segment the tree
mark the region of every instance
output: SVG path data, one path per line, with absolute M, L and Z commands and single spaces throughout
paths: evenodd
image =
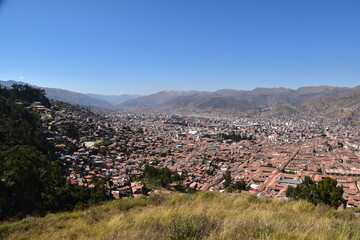
M 224 180 L 225 180 L 223 184 L 225 188 L 227 188 L 231 186 L 232 184 L 232 180 L 231 173 L 230 171 L 226 171 L 223 175 Z
M 69 137 L 73 139 L 77 139 L 77 141 L 80 137 L 78 126 L 77 127 L 76 123 L 70 122 L 65 122 L 60 126 L 61 134 Z
M 343 195 L 343 186 L 337 186 L 337 180 L 327 177 L 317 183 L 313 182 L 310 177 L 306 176 L 304 180 L 301 184 L 294 188 L 294 187 L 289 186 L 286 192 L 286 196 L 292 199 L 297 200 L 303 199 L 312 203 L 315 205 L 321 204 L 325 204 L 331 207 L 336 208 L 340 206 L 344 202 Z
M 344 191 L 342 186 L 337 187 L 337 181 L 334 179 L 327 177 L 326 178 L 318 183 L 317 188 L 318 191 L 317 194 L 318 199 L 316 200 L 319 202 L 324 203 L 332 207 L 338 207 L 344 200 L 342 197 Z
M 145 181 L 154 187 L 162 187 L 166 188 L 173 182 L 183 180 L 183 177 L 181 176 L 177 173 L 167 168 L 159 168 L 153 167 L 147 164 L 145 166 L 144 173 L 144 177 Z
M 0 92 L 1 95 L 7 98 L 12 98 L 26 103 L 29 104 L 33 102 L 37 101 L 41 102 L 44 106 L 49 108 L 51 105 L 49 100 L 45 95 L 45 91 L 42 89 L 35 88 L 28 85 L 14 84 L 13 84 L 11 89 L 2 89 Z
M 294 200 L 298 200 L 303 199 L 308 201 L 314 204 L 316 204 L 316 183 L 313 181 L 312 181 L 310 177 L 306 176 L 304 180 L 300 185 L 295 188 L 291 186 L 289 186 L 286 193 L 288 197 L 290 197 L 294 199 Z
M 247 183 L 246 182 L 244 179 L 240 179 L 242 180 L 236 182 L 234 186 L 234 189 L 239 190 L 246 190 Z
M 35 113 L 22 106 L 15 103 L 15 100 L 25 101 L 29 103 L 33 101 L 43 101 L 45 104 L 48 100 L 45 96 L 43 90 L 39 90 L 28 86 L 22 86 L 16 85 L 10 90 L 0 88 L 0 203 L 0 219 L 11 217 L 22 217 L 27 215 L 36 213 L 41 215 L 47 212 L 54 212 L 64 210 L 71 210 L 78 202 L 87 203 L 102 201 L 104 192 L 102 184 L 95 184 L 95 191 L 77 186 L 73 186 L 65 179 L 65 168 L 62 162 L 55 160 L 55 148 L 52 142 L 48 141 L 42 131 L 42 125 L 39 116 Z
M 38 207 L 41 200 L 41 193 L 43 192 L 44 186 L 42 179 L 46 171 L 46 160 L 44 156 L 33 147 L 27 146 L 15 146 L 1 154 L 0 158 L 1 162 L 1 175 L 3 184 L 5 188 L 5 202 L 6 212 L 9 214 L 24 214 L 32 212 Z

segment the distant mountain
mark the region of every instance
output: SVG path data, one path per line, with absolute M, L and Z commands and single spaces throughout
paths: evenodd
M 110 109 L 113 105 L 106 101 L 98 99 L 88 96 L 85 94 L 70 91 L 61 89 L 51 88 L 41 88 L 44 89 L 48 98 L 73 104 L 88 106 L 104 108 Z
M 317 95 L 305 101 L 298 107 L 298 111 L 320 112 L 326 116 L 334 118 L 338 118 L 344 121 L 348 121 L 360 124 L 360 86 L 352 88 L 348 88 L 344 91 L 336 92 L 332 92 L 327 94 Z M 339 89 L 335 89 L 338 91 Z
M 309 86 L 307 87 L 302 87 L 297 89 L 296 91 L 300 94 L 329 94 L 331 95 L 335 93 L 338 93 L 349 90 L 352 88 L 341 87 L 323 86 Z
M 248 110 L 254 108 L 252 104 L 245 100 L 241 100 L 231 97 L 226 96 L 222 96 L 216 93 L 204 92 L 190 96 L 181 96 L 176 98 L 169 103 L 162 105 L 164 106 L 168 105 L 172 109 L 207 109 L 205 110 L 219 109 L 230 110 L 228 109 L 237 110 Z
M 84 94 L 66 90 L 53 88 L 48 88 L 44 87 L 34 86 L 45 90 L 46 94 L 46 96 L 50 99 L 66 102 L 72 104 L 82 105 L 87 106 L 105 108 L 110 109 L 114 106 L 112 104 L 106 101 L 91 97 Z M 27 83 L 10 80 L 6 81 L 0 81 L 0 86 L 9 88 L 11 85 L 15 84 L 32 85 Z
M 1 81 L 0 79 L 0 86 L 2 87 L 9 88 L 14 84 L 29 85 L 30 85 L 30 84 L 18 81 L 11 80 L 5 81 Z
M 128 101 L 134 99 L 141 96 L 137 95 L 120 94 L 116 95 L 104 95 L 88 93 L 84 95 L 86 95 L 92 98 L 97 99 L 108 102 L 109 103 L 113 105 L 117 105 L 123 102 Z
M 310 86 L 298 88 L 297 90 L 285 88 L 257 88 L 253 90 L 244 90 L 222 89 L 214 92 L 200 91 L 163 91 L 147 96 L 139 96 L 122 94 L 109 96 L 96 94 L 84 94 L 61 89 L 49 88 L 43 88 L 50 99 L 58 100 L 73 104 L 111 109 L 174 109 L 191 110 L 189 109 L 214 110 L 220 109 L 231 110 L 248 110 L 275 107 L 282 112 L 315 111 L 321 111 L 331 116 L 337 116 L 343 118 L 353 118 L 353 116 L 360 116 L 360 86 L 352 88 L 343 87 L 321 86 Z M 9 87 L 14 83 L 21 84 L 26 84 L 26 83 L 9 80 L 10 81 L 0 81 L 0 86 Z
M 188 97 L 193 96 L 200 93 L 201 92 L 193 91 L 163 91 L 147 96 L 139 97 L 135 99 L 124 102 L 117 106 L 120 108 L 141 108 L 156 107 L 168 104 L 175 100 L 176 98 L 181 97 Z
M 262 108 L 286 105 L 293 106 L 299 106 L 305 102 L 314 99 L 326 97 L 346 95 L 353 88 L 345 88 L 325 86 L 319 86 L 315 87 L 305 87 L 294 90 L 286 88 L 258 88 L 248 91 L 242 90 L 222 89 L 215 92 L 183 91 L 164 91 L 144 97 L 140 97 L 122 103 L 117 106 L 121 109 L 132 108 L 166 108 L 177 109 L 181 108 L 208 109 L 225 109 L 244 110 Z

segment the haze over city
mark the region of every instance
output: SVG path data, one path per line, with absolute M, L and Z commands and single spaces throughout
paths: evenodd
M 304 86 L 325 85 L 347 87 L 359 86 L 360 68 L 360 29 L 358 28 L 360 1 L 204 1 L 118 1 L 114 0 L 102 1 L 87 1 L 83 0 L 71 1 L 38 0 L 30 1 L 13 0 L 1 2 L 0 17 L 0 80 L 13 80 L 26 82 L 37 86 L 59 88 L 85 93 L 114 94 L 119 92 L 131 94 L 149 94 L 164 90 L 187 90 L 214 91 L 220 89 L 238 89 L 249 90 L 258 87 L 279 87 L 296 88 Z

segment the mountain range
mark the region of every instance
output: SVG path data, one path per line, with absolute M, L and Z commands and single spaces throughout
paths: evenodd
M 265 108 L 286 105 L 296 107 L 314 101 L 318 103 L 322 101 L 328 102 L 337 101 L 341 102 L 342 98 L 352 95 L 357 99 L 360 92 L 360 87 L 350 88 L 342 87 L 320 86 L 314 87 L 303 87 L 295 90 L 286 88 L 257 88 L 249 91 L 241 90 L 224 89 L 213 92 L 189 91 L 164 91 L 147 96 L 139 97 L 122 103 L 117 106 L 121 109 L 142 108 L 146 108 L 193 109 L 223 109 L 244 110 Z
M 187 110 L 191 109 L 198 110 L 230 110 L 239 111 L 268 108 L 282 106 L 288 106 L 287 111 L 310 110 L 308 111 L 320 110 L 332 115 L 360 115 L 360 86 L 354 87 L 309 86 L 296 89 L 282 88 L 257 88 L 253 90 L 244 90 L 222 89 L 214 92 L 204 91 L 163 91 L 146 96 L 129 95 L 123 94 L 110 96 L 95 94 L 84 94 L 61 89 L 40 87 L 45 90 L 47 96 L 51 99 L 58 100 L 74 104 L 118 110 L 141 109 L 150 109 Z M 0 86 L 9 87 L 14 83 L 21 84 L 27 83 L 13 81 L 9 81 L 0 81 Z
M 138 95 L 132 95 L 122 94 L 114 95 L 110 95 L 90 94 L 92 93 L 85 94 L 67 90 L 62 89 L 42 87 L 38 86 L 34 86 L 45 90 L 47 97 L 51 99 L 65 102 L 73 104 L 95 107 L 110 109 L 113 109 L 117 105 L 125 101 L 139 97 Z M 24 84 L 29 85 L 31 84 L 17 81 L 9 80 L 7 81 L 0 81 L 0 86 L 9 88 L 14 84 Z

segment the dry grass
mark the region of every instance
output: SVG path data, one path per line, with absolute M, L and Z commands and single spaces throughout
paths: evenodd
M 101 239 L 105 240 L 120 239 L 171 239 L 175 240 L 186 239 L 303 239 L 360 239 L 360 220 L 354 218 L 352 213 L 348 211 L 339 212 L 325 207 L 317 207 L 305 202 L 291 202 L 260 200 L 253 196 L 241 195 L 232 196 L 216 193 L 199 193 L 195 194 L 176 194 L 168 196 L 156 195 L 146 199 L 131 199 L 114 201 L 82 211 L 67 213 L 51 214 L 43 218 L 37 218 L 29 217 L 20 221 L 11 223 L 3 223 L 0 227 L 0 237 L 4 239 L 34 239 L 38 240 L 61 239 Z

